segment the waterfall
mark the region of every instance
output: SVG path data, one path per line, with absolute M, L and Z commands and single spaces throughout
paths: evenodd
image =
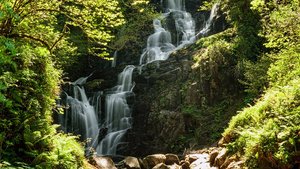
M 219 4 L 217 3 L 215 4 L 214 4 L 211 10 L 209 18 L 206 22 L 204 28 L 201 30 L 199 32 L 196 36 L 196 37 L 205 36 L 208 34 L 211 29 L 212 25 L 212 23 L 214 19 L 217 15 L 219 13 L 217 13 L 219 9 Z
M 176 44 L 172 44 L 172 40 L 171 33 L 167 29 L 162 27 L 161 20 L 157 19 L 153 19 L 153 24 L 155 31 L 152 35 L 149 36 L 147 42 L 147 46 L 140 58 L 140 65 L 147 64 L 153 62 L 153 61 L 166 60 L 172 52 L 181 48 L 188 44 L 193 43 L 195 39 L 195 23 L 190 13 L 186 12 L 184 5 L 184 0 L 167 0 L 166 3 L 161 2 L 166 5 L 166 12 L 161 15 L 160 18 L 166 18 L 172 14 L 175 23 L 175 27 L 177 32 L 177 40 Z M 179 38 L 181 34 L 181 40 Z
M 136 67 L 132 65 L 127 65 L 121 74 L 119 74 L 118 81 L 118 85 L 112 88 L 112 93 L 106 96 L 105 111 L 105 121 L 102 127 L 102 131 L 106 131 L 103 133 L 103 137 L 100 143 L 97 148 L 97 153 L 107 155 L 115 155 L 117 150 L 117 146 L 121 143 L 123 137 L 127 130 L 131 128 L 132 124 L 131 119 L 131 111 L 127 103 L 127 98 L 132 92 L 134 85 L 132 81 L 132 73 L 135 68 Z
M 66 107 L 64 115 L 59 115 L 59 120 L 61 127 L 63 131 L 77 134 L 81 135 L 81 140 L 88 140 L 86 147 L 86 153 L 90 153 L 90 148 L 93 147 L 95 148 L 95 142 L 97 142 L 98 128 L 98 113 L 100 109 L 101 104 L 100 100 L 100 94 L 96 93 L 94 97 L 96 99 L 92 106 L 90 103 L 85 91 L 84 87 L 82 86 L 86 81 L 89 76 L 87 77 L 80 78 L 71 84 L 71 90 L 73 94 L 69 95 L 65 92 L 66 98 L 62 102 Z
M 113 58 L 111 66 L 114 68 L 115 66 L 116 68 L 117 58 L 117 51 L 115 51 L 113 55 Z
M 161 20 L 157 19 L 154 19 L 153 24 L 155 31 L 153 34 L 148 37 L 147 44 L 146 48 L 140 57 L 140 61 L 141 69 L 145 63 L 146 64 L 156 61 L 164 60 L 168 59 L 169 55 L 175 51 L 180 49 L 189 44 L 194 43 L 197 37 L 204 36 L 210 31 L 213 21 L 216 16 L 219 5 L 215 4 L 212 8 L 209 18 L 206 22 L 204 27 L 196 35 L 195 28 L 195 23 L 190 13 L 185 11 L 185 4 L 184 0 L 166 0 L 166 2 L 162 0 L 162 4 L 167 4 L 166 12 L 161 15 L 160 18 L 164 19 L 171 15 L 173 17 L 175 24 L 175 28 L 177 33 L 176 38 L 177 39 L 176 44 L 172 44 L 172 39 L 171 34 L 166 28 L 162 27 Z
M 106 93 L 105 102 L 105 111 L 101 112 L 101 100 L 102 92 L 96 92 L 89 100 L 84 89 L 83 85 L 91 75 L 87 77 L 83 77 L 71 83 L 73 93 L 69 96 L 66 92 L 66 99 L 64 100 L 66 107 L 65 113 L 59 116 L 59 123 L 61 124 L 61 128 L 66 132 L 70 132 L 81 135 L 81 140 L 88 140 L 86 147 L 86 153 L 92 153 L 91 149 L 95 150 L 98 155 L 116 155 L 118 146 L 122 144 L 122 140 L 127 131 L 132 127 L 131 109 L 127 102 L 129 97 L 133 95 L 134 82 L 132 80 L 132 73 L 136 67 L 132 65 L 127 65 L 119 75 L 117 85 L 111 89 L 109 93 Z M 189 44 L 193 43 L 197 37 L 204 36 L 210 31 L 213 19 L 217 16 L 218 5 L 214 5 L 210 14 L 210 16 L 202 30 L 200 30 L 195 36 L 195 23 L 190 13 L 185 11 L 185 4 L 184 0 L 162 0 L 162 4 L 166 4 L 166 10 L 160 17 L 153 20 L 154 33 L 149 36 L 147 40 L 147 45 L 140 57 L 140 69 L 147 64 L 155 61 L 166 60 L 172 52 L 180 49 Z M 173 20 L 174 20 L 176 32 L 176 43 L 172 44 L 172 37 L 170 31 L 162 24 L 162 20 L 172 16 Z M 117 52 L 115 52 L 112 67 L 116 67 Z

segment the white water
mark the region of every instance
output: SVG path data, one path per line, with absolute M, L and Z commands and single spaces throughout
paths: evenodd
M 211 10 L 209 18 L 206 22 L 204 28 L 200 31 L 199 32 L 196 36 L 197 37 L 204 36 L 208 34 L 211 29 L 213 20 L 214 20 L 217 15 L 218 10 L 219 8 L 219 4 L 215 3 L 217 4 L 214 4 Z
M 140 58 L 140 65 L 146 64 L 155 61 L 168 59 L 169 55 L 176 50 L 183 47 L 187 44 L 193 43 L 195 38 L 195 24 L 191 14 L 185 11 L 184 0 L 168 0 L 165 2 L 167 6 L 166 8 L 166 12 L 162 14 L 161 18 L 165 19 L 172 14 L 175 24 L 175 28 L 177 32 L 177 40 L 176 44 L 172 44 L 172 40 L 171 33 L 167 29 L 163 27 L 159 18 L 153 20 L 153 24 L 155 31 L 153 34 L 148 37 L 147 43 L 147 47 L 144 51 Z M 164 4 L 164 1 L 161 2 Z M 178 38 L 181 36 L 181 39 Z
M 132 73 L 135 68 L 136 67 L 132 65 L 127 65 L 121 74 L 119 74 L 118 81 L 118 85 L 113 88 L 113 93 L 106 96 L 105 113 L 105 120 L 104 125 L 101 126 L 106 129 L 107 129 L 107 133 L 98 146 L 96 150 L 98 154 L 107 155 L 115 155 L 117 150 L 117 146 L 121 143 L 123 137 L 128 129 L 130 129 L 132 125 L 131 118 L 131 111 L 127 103 L 127 96 L 131 94 L 134 86 L 132 82 Z
M 111 89 L 111 93 L 105 96 L 105 112 L 101 113 L 101 92 L 99 92 L 89 100 L 86 95 L 84 88 L 82 86 L 89 77 L 83 77 L 72 83 L 73 91 L 73 95 L 67 95 L 66 102 L 67 108 L 64 115 L 61 115 L 59 121 L 64 131 L 81 135 L 84 140 L 91 139 L 87 144 L 87 153 L 91 153 L 90 148 L 94 148 L 99 155 L 116 155 L 118 146 L 122 144 L 122 140 L 127 131 L 132 127 L 131 109 L 127 103 L 127 97 L 133 94 L 134 83 L 132 81 L 132 74 L 135 66 L 128 64 L 118 78 L 118 84 Z M 173 52 L 185 46 L 194 42 L 197 37 L 204 36 L 210 31 L 213 19 L 216 17 L 217 5 L 213 6 L 210 16 L 203 29 L 201 30 L 195 36 L 195 24 L 191 14 L 185 11 L 184 0 L 162 0 L 162 4 L 167 4 L 165 13 L 163 13 L 161 17 L 153 20 L 153 24 L 155 32 L 147 38 L 147 46 L 140 58 L 140 65 L 144 65 L 156 61 L 168 59 L 169 55 Z M 176 43 L 173 45 L 171 34 L 161 23 L 161 18 L 164 19 L 170 16 L 172 14 L 174 21 L 177 34 L 176 37 Z M 115 67 L 117 56 L 116 52 L 111 67 Z
M 158 18 L 153 20 L 153 25 L 155 32 L 149 36 L 147 42 L 147 46 L 140 58 L 140 65 L 144 65 L 156 61 L 164 60 L 168 59 L 169 55 L 175 51 L 180 49 L 189 44 L 194 43 L 197 37 L 204 36 L 211 30 L 212 22 L 215 17 L 216 17 L 218 8 L 217 4 L 214 5 L 211 11 L 210 16 L 205 25 L 196 35 L 195 30 L 195 23 L 190 13 L 186 12 L 184 7 L 185 1 L 183 0 L 166 0 L 166 2 L 162 0 L 162 4 L 167 4 L 166 12 L 162 14 L 160 18 L 165 19 L 171 15 L 173 17 L 175 24 L 175 28 L 177 33 L 176 38 L 176 44 L 172 44 L 172 40 L 171 33 L 167 29 L 167 28 L 162 26 L 160 19 Z
M 89 153 L 90 151 L 90 147 L 94 147 L 94 143 L 97 142 L 98 128 L 98 118 L 97 113 L 101 104 L 100 100 L 99 95 L 95 95 L 96 101 L 94 103 L 95 107 L 91 105 L 86 95 L 85 90 L 82 86 L 86 81 L 88 77 L 84 77 L 77 80 L 71 84 L 72 90 L 73 91 L 72 95 L 66 94 L 66 98 L 65 103 L 67 107 L 64 114 L 59 116 L 59 120 L 62 128 L 65 132 L 69 132 L 73 133 L 80 134 L 83 140 L 89 140 L 87 143 L 87 147 L 86 152 Z
M 115 51 L 113 56 L 112 65 L 111 65 L 113 68 L 116 67 L 117 59 L 117 51 Z

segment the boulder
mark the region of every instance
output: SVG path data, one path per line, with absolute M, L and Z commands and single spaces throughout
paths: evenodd
M 192 163 L 197 160 L 200 159 L 204 161 L 204 160 L 207 161 L 208 161 L 208 159 L 209 155 L 205 153 L 203 154 L 192 154 L 186 155 L 185 160 L 185 161 L 189 161 L 187 162 Z
M 200 159 L 202 158 L 198 159 L 192 163 L 191 162 L 190 169 L 209 169 L 211 168 L 209 162 L 205 159 Z
M 229 165 L 230 164 L 235 161 L 235 159 L 231 157 L 228 158 L 228 156 L 225 161 L 219 168 L 222 169 L 227 169 L 227 168 Z
M 215 160 L 219 153 L 219 151 L 220 150 L 216 149 L 212 151 L 209 156 L 209 161 L 211 166 L 214 164 Z
M 127 169 L 141 169 L 139 162 L 139 160 L 137 158 L 133 157 L 127 157 L 122 161 L 124 161 L 124 165 L 126 168 Z
M 223 136 L 218 142 L 217 145 L 220 147 L 224 146 L 225 142 L 225 140 Z
M 225 148 L 223 148 L 215 159 L 214 166 L 220 166 L 218 167 L 223 166 L 221 165 L 225 162 L 226 158 L 227 149 Z
M 152 154 L 154 155 L 150 155 L 146 156 L 143 160 L 143 163 L 146 169 L 150 169 L 157 165 L 157 164 L 164 163 L 166 160 L 166 156 L 163 154 Z
M 238 169 L 243 168 L 243 161 L 236 161 L 238 162 L 235 161 L 233 162 L 232 162 L 228 165 L 226 169 Z
M 183 161 L 180 162 L 181 168 L 182 169 L 190 169 L 190 166 L 189 168 L 190 164 L 188 161 L 181 160 Z
M 170 169 L 167 165 L 163 163 L 160 163 L 156 165 L 151 169 Z
M 175 164 L 179 164 L 179 159 L 177 155 L 173 154 L 166 154 L 165 157 L 166 155 L 166 159 L 165 164 L 167 165 L 171 165 L 175 163 Z
M 108 157 L 92 156 L 94 157 L 92 157 L 89 159 L 89 163 L 96 167 L 98 169 L 118 169 L 115 166 L 115 165 L 112 159 Z
M 168 168 L 171 169 L 183 169 L 177 164 L 175 163 L 171 165 L 168 165 Z

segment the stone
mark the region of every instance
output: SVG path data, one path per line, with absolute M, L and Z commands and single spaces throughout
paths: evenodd
M 157 164 L 164 163 L 166 160 L 166 156 L 163 154 L 152 154 L 154 155 L 150 155 L 146 156 L 143 160 L 143 163 L 146 169 L 150 169 L 157 165 Z
M 191 164 L 189 167 L 191 168 L 189 169 L 217 169 L 214 167 L 210 167 L 210 165 L 208 161 L 207 160 L 207 159 L 200 158 L 198 159 L 192 163 Z
M 228 134 L 224 136 L 219 140 L 218 145 L 219 147 L 223 147 L 231 141 L 231 139 L 230 134 Z
M 96 167 L 98 169 L 118 169 L 115 166 L 115 165 L 112 159 L 108 157 L 94 156 L 89 159 L 89 163 Z
M 220 167 L 220 169 L 226 169 L 229 165 L 230 164 L 235 161 L 234 158 L 230 157 L 230 158 L 227 157 L 225 161 Z
M 188 161 L 184 161 L 183 160 L 180 162 L 181 165 L 181 169 L 190 169 L 189 165 L 190 166 L 190 163 Z M 182 161 L 183 161 L 183 162 Z
M 171 165 L 175 163 L 175 164 L 179 164 L 179 159 L 177 155 L 173 154 L 166 154 L 165 157 L 166 155 L 166 159 L 165 164 L 167 165 Z
M 243 168 L 243 161 L 236 161 L 238 162 L 235 161 L 233 162 L 232 162 L 228 165 L 226 169 L 239 169 Z
M 212 151 L 209 156 L 209 161 L 211 166 L 214 164 L 215 160 L 219 153 L 219 151 L 220 150 L 216 149 Z
M 209 155 L 205 153 L 203 154 L 192 154 L 186 155 L 185 160 L 185 161 L 189 161 L 187 162 L 192 163 L 197 160 L 200 159 L 208 161 L 208 159 Z
M 217 145 L 220 147 L 224 146 L 225 142 L 224 137 L 223 137 L 218 141 Z
M 84 161 L 83 163 L 85 164 L 83 165 L 87 167 L 85 168 L 92 169 L 97 169 L 97 167 L 96 167 L 88 162 L 89 161 Z M 0 167 L 1 169 L 1 164 Z
M 151 169 L 170 169 L 167 165 L 163 163 L 160 163 L 156 165 Z
M 171 169 L 181 169 L 181 167 L 177 164 L 175 163 L 171 165 L 168 165 L 168 168 Z
M 126 168 L 127 169 L 141 169 L 138 159 L 135 157 L 129 157 L 131 156 L 127 157 L 124 159 L 124 164 Z
M 225 162 L 226 158 L 227 149 L 225 148 L 223 148 L 215 159 L 214 166 L 219 166 L 217 167 L 223 166 L 221 165 Z

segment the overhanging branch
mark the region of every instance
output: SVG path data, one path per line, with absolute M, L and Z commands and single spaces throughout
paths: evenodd
M 50 51 L 51 51 L 50 45 L 45 41 L 41 39 L 30 35 L 24 34 L 12 34 L 8 37 L 15 38 L 13 37 L 18 38 L 25 38 L 33 40 L 38 42 L 42 44 Z

